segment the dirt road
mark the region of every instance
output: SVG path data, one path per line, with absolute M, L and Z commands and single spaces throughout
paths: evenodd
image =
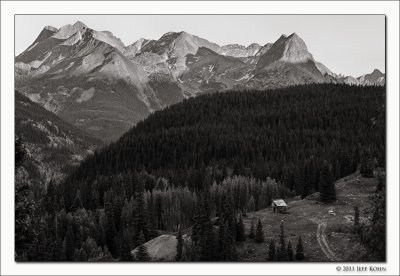
M 327 224 L 326 222 L 322 222 L 318 224 L 316 235 L 318 242 L 323 252 L 327 257 L 329 260 L 334 261 L 340 261 L 335 255 L 333 251 L 331 249 L 327 240 L 325 233 L 325 231 Z

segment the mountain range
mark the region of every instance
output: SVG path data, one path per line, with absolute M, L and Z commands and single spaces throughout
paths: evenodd
M 16 88 L 19 92 L 70 124 L 106 142 L 117 140 L 120 135 L 155 111 L 159 110 L 193 96 L 220 91 L 244 89 L 260 90 L 301 84 L 330 82 L 354 85 L 385 85 L 385 75 L 376 69 L 370 74 L 366 74 L 357 78 L 334 73 L 321 63 L 315 60 L 313 56 L 308 50 L 305 42 L 295 33 L 288 36 L 282 35 L 277 41 L 263 45 L 255 43 L 247 46 L 232 44 L 222 46 L 186 32 L 169 32 L 157 40 L 141 38 L 127 47 L 109 31 L 95 31 L 79 21 L 72 25 L 66 25 L 58 29 L 47 25 L 31 45 L 15 58 Z

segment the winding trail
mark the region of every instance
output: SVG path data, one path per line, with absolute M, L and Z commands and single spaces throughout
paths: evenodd
M 323 222 L 318 224 L 316 235 L 318 242 L 323 252 L 327 257 L 330 261 L 340 261 L 335 255 L 333 251 L 331 249 L 327 240 L 325 233 L 325 231 L 327 224 L 326 222 Z

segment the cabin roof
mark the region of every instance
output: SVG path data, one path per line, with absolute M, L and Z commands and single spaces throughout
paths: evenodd
M 273 204 L 280 207 L 284 207 L 287 206 L 287 205 L 283 199 L 275 199 L 277 200 L 273 200 Z

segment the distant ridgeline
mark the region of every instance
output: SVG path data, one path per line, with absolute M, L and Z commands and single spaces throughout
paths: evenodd
M 126 133 L 116 142 L 98 151 L 81 163 L 77 169 L 72 172 L 60 188 L 64 191 L 64 203 L 67 210 L 71 207 L 76 190 L 99 190 L 99 204 L 103 205 L 103 195 L 105 191 L 129 183 L 129 189 L 122 187 L 123 191 L 128 199 L 139 185 L 150 191 L 155 188 L 160 178 L 167 182 L 169 186 L 181 186 L 193 191 L 200 191 L 214 182 L 219 183 L 228 176 L 237 175 L 249 176 L 263 180 L 269 177 L 275 179 L 291 191 L 304 196 L 318 190 L 318 179 L 321 165 L 325 159 L 331 164 L 335 180 L 357 170 L 363 150 L 367 149 L 372 152 L 379 166 L 384 166 L 385 158 L 385 87 L 373 86 L 362 87 L 330 84 L 311 84 L 266 91 L 243 91 L 205 95 L 190 99 L 156 112 Z

